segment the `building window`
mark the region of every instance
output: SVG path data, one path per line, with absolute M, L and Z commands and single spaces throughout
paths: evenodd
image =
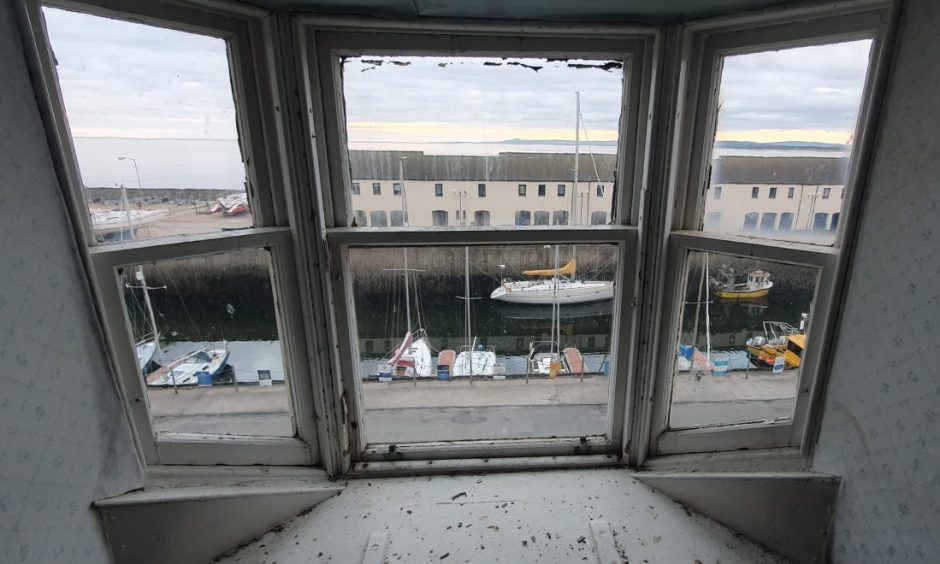
M 534 214 L 534 225 L 541 226 L 549 225 L 550 223 L 551 214 L 547 211 L 536 211 Z
M 434 187 L 434 191 L 435 197 L 442 197 L 443 195 L 443 184 L 441 183 L 435 183 Z
M 526 185 L 524 184 L 519 184 L 518 187 L 518 196 L 522 196 L 522 197 L 526 196 Z
M 363 210 L 355 210 L 354 214 L 355 216 L 355 224 L 353 225 L 360 227 L 364 227 L 368 226 L 367 217 L 367 213 Z
M 793 187 L 789 187 L 788 190 L 787 198 L 789 199 L 793 199 L 795 194 L 795 188 Z
M 478 197 L 482 198 L 487 196 L 486 195 L 486 184 L 482 183 L 478 184 Z
M 777 230 L 784 231 L 788 231 L 792 229 L 794 217 L 794 214 L 789 212 L 783 212 L 780 217 L 780 222 Z
M 389 213 L 389 217 L 391 226 L 404 226 L 407 222 L 407 215 L 401 210 L 391 210 Z
M 823 188 L 823 193 L 822 198 L 824 199 L 828 199 L 830 198 L 831 188 L 827 187 Z
M 370 222 L 373 227 L 384 227 L 388 226 L 388 215 L 386 211 L 382 210 L 374 210 L 370 212 Z
M 553 213 L 553 225 L 568 225 L 568 211 L 560 210 Z
M 718 200 L 721 198 L 722 186 L 718 185 L 720 186 L 716 186 L 712 187 L 713 197 L 713 199 Z
M 777 187 L 770 187 L 769 190 L 769 196 L 768 194 L 769 199 L 776 199 L 777 195 Z
M 360 193 L 360 185 L 358 182 L 354 182 L 353 184 L 352 182 L 352 194 L 355 195 L 359 195 Z
M 565 196 L 566 189 L 566 185 L 564 184 L 558 184 L 557 187 L 557 196 L 561 197 Z
M 812 231 L 826 231 L 828 222 L 829 215 L 826 213 L 816 213 L 814 216 Z
M 835 231 L 838 227 L 840 218 L 840 214 L 841 213 L 837 212 L 832 214 L 831 223 L 829 227 L 830 232 L 831 231 Z
M 515 211 L 515 225 L 520 226 L 526 226 L 531 225 L 531 211 Z
M 448 212 L 445 210 L 432 210 L 432 226 L 448 226 Z
M 607 223 L 607 212 L 603 211 L 595 211 L 591 213 L 591 225 L 603 225 Z
M 393 195 L 401 195 L 402 187 L 401 183 L 397 182 L 393 183 Z
M 373 195 L 381 195 L 381 184 L 379 183 L 373 183 L 372 186 Z
M 777 214 L 773 212 L 763 213 L 760 219 L 760 230 L 764 231 L 773 230 L 775 227 L 776 222 Z
M 755 186 L 753 188 L 752 186 L 751 197 L 753 199 L 757 199 L 759 196 L 759 187 Z
M 705 223 L 704 228 L 706 230 L 716 231 L 720 228 L 721 216 L 721 212 L 706 212 L 704 222 Z
M 753 230 L 757 228 L 757 224 L 759 216 L 759 212 L 749 212 L 745 214 L 743 229 L 746 230 Z
M 474 212 L 474 225 L 479 226 L 490 226 L 490 212 L 486 210 L 479 210 Z
M 538 197 L 542 197 L 546 196 L 546 185 L 544 184 L 539 184 L 538 187 Z
M 596 197 L 600 198 L 604 196 L 604 194 L 605 190 L 604 185 L 600 184 L 596 186 Z

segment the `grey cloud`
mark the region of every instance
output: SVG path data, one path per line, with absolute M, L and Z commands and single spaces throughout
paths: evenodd
M 737 130 L 774 129 L 802 129 L 851 130 L 854 126 L 867 68 L 870 40 L 839 44 L 816 46 L 727 57 L 724 63 L 721 90 L 721 110 L 718 129 Z

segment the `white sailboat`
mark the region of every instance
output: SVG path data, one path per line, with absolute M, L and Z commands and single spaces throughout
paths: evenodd
M 496 372 L 496 360 L 495 347 L 478 347 L 476 337 L 471 343 L 471 324 L 470 301 L 471 300 L 469 282 L 469 248 L 465 246 L 465 294 L 462 298 L 465 302 L 465 320 L 467 344 L 462 347 L 454 362 L 452 370 L 453 376 L 467 376 L 471 379 L 475 376 L 493 376 Z
M 560 304 L 567 305 L 612 300 L 614 296 L 614 283 L 610 281 L 585 281 L 576 277 L 577 260 L 573 257 L 565 266 L 559 269 L 557 259 L 554 269 L 540 270 L 526 270 L 522 274 L 536 279 L 517 281 L 509 279 L 503 279 L 500 286 L 491 293 L 491 299 L 512 303 L 535 305 Z M 569 216 L 572 222 L 576 224 L 576 200 L 578 196 L 580 135 L 581 125 L 580 92 L 576 92 L 576 115 L 573 189 Z M 590 216 L 590 207 L 586 210 Z
M 387 357 L 380 362 L 375 374 L 379 379 L 400 378 L 428 378 L 436 376 L 435 367 L 432 361 L 432 353 L 426 332 L 420 325 L 420 310 L 418 310 L 418 328 L 413 328 L 411 316 L 410 291 L 410 272 L 408 251 L 406 247 L 403 252 L 404 278 L 404 290 L 406 317 L 406 333 L 400 345 Z M 399 163 L 403 225 L 408 226 L 407 204 L 401 159 Z
M 538 278 L 530 280 L 514 281 L 510 279 L 504 279 L 501 285 L 491 293 L 491 299 L 512 303 L 535 305 L 547 305 L 555 302 L 566 305 L 612 300 L 614 295 L 614 283 L 610 281 L 582 281 L 576 277 L 577 260 L 572 259 L 564 267 L 551 269 L 522 271 L 524 275 Z

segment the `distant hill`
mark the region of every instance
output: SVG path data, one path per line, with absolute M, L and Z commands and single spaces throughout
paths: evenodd
M 810 149 L 820 151 L 845 151 L 849 150 L 849 145 L 816 142 L 796 141 L 785 141 L 764 143 L 760 142 L 728 140 L 726 141 L 718 141 L 714 144 L 717 148 L 734 149 L 771 150 L 803 150 Z M 521 145 L 536 146 L 540 145 L 561 146 L 574 146 L 575 142 L 571 140 L 559 139 L 526 139 L 514 138 L 497 142 L 506 145 Z M 617 147 L 617 141 L 581 141 L 582 144 L 589 144 L 594 146 Z
M 507 140 L 499 141 L 498 144 L 517 145 L 540 145 L 563 146 L 574 146 L 575 142 L 572 140 L 550 139 L 524 139 L 514 138 Z M 582 140 L 581 144 L 589 144 L 593 146 L 604 146 L 617 147 L 617 141 L 586 141 Z
M 715 147 L 719 148 L 734 149 L 753 149 L 757 150 L 762 149 L 784 150 L 793 149 L 812 149 L 822 151 L 848 151 L 849 145 L 814 142 L 796 141 L 786 141 L 765 143 L 748 141 L 739 141 L 729 140 L 727 141 L 716 141 Z

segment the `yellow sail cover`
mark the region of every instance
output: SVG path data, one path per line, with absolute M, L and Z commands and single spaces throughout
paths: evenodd
M 522 272 L 525 276 L 553 276 L 557 275 L 573 276 L 576 271 L 576 260 L 572 259 L 564 266 L 558 269 L 527 270 Z

